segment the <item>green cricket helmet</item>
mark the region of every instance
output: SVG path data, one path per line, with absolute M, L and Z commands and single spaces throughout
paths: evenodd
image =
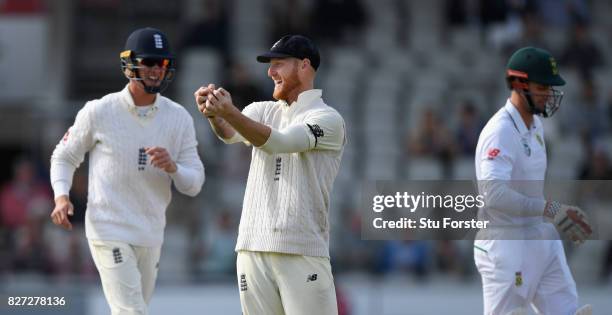
M 552 87 L 565 85 L 565 80 L 560 76 L 556 60 L 552 56 L 549 52 L 543 49 L 532 47 L 525 47 L 516 51 L 509 59 L 506 69 L 506 77 L 509 88 L 513 89 L 524 94 L 527 100 L 532 113 L 545 117 L 549 117 L 553 115 L 560 106 L 563 95 L 562 91 L 557 90 Z M 551 87 L 551 94 L 543 110 L 536 107 L 532 98 L 533 93 L 529 92 L 528 86 L 528 82 L 533 82 Z

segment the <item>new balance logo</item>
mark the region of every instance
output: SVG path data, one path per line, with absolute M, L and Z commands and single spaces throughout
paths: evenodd
M 307 276 L 307 280 L 306 282 L 316 281 L 317 279 L 317 274 L 312 274 Z
M 112 251 L 115 264 L 118 264 L 122 262 L 122 256 L 121 252 L 119 248 L 113 248 L 113 250 Z
M 245 274 L 241 274 L 240 277 L 240 284 L 239 282 L 240 290 L 241 292 L 246 291 L 247 291 L 247 283 L 246 276 Z

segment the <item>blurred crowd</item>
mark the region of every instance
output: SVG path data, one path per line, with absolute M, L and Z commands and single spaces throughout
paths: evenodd
M 80 170 L 75 173 L 71 198 L 75 208 L 75 214 L 70 218 L 74 229 L 69 233 L 65 232 L 50 224 L 50 212 L 54 205 L 52 192 L 46 176 L 47 172 L 41 170 L 42 165 L 29 156 L 19 156 L 12 164 L 12 176 L 7 182 L 3 183 L 0 189 L 0 256 L 0 275 L 6 275 L 12 273 L 30 273 L 48 275 L 81 275 L 88 278 L 95 273 L 95 268 L 88 253 L 87 244 L 84 240 L 84 220 L 87 201 L 87 178 L 85 174 L 86 170 Z
M 583 151 L 579 166 L 572 171 L 576 180 L 612 180 L 611 145 L 612 123 L 612 85 L 602 86 L 599 71 L 611 67 L 604 48 L 592 35 L 591 30 L 595 23 L 591 7 L 593 0 L 445 0 L 439 13 L 443 22 L 440 42 L 452 41 L 452 32 L 464 28 L 477 28 L 483 48 L 503 59 L 519 46 L 532 45 L 548 48 L 558 57 L 562 76 L 566 68 L 577 74 L 577 86 L 570 87 L 579 92 L 564 99 L 552 132 L 559 137 L 578 137 L 581 146 L 573 149 Z M 11 162 L 12 170 L 0 187 L 0 276 L 18 273 L 34 273 L 48 275 L 72 275 L 90 279 L 95 272 L 84 237 L 83 224 L 87 200 L 86 164 L 75 175 L 71 196 L 75 209 L 72 232 L 67 232 L 51 225 L 49 214 L 54 206 L 48 178 L 48 156 L 33 154 L 15 157 Z M 181 196 L 175 198 L 168 212 L 169 230 L 177 231 L 186 244 L 180 261 L 187 280 L 233 279 L 235 260 L 234 248 L 244 186 L 250 158 L 250 148 L 236 145 L 220 153 L 221 142 L 208 139 L 200 148 L 206 167 L 207 179 L 202 196 L 192 200 Z M 336 198 L 332 220 L 331 253 L 335 272 L 365 271 L 376 275 L 408 273 L 423 281 L 433 274 L 455 275 L 460 279 L 471 278 L 475 271 L 472 261 L 471 243 L 459 241 L 362 241 L 360 216 L 355 204 Z M 407 126 L 407 135 L 401 135 L 401 161 L 420 157 L 437 161 L 441 164 L 442 178 L 452 178 L 457 159 L 473 157 L 479 133 L 495 108 L 501 107 L 503 103 L 482 106 L 477 100 L 467 97 L 450 104 L 423 106 L 415 125 Z M 323 51 L 338 46 L 347 46 L 359 50 L 361 35 L 370 25 L 372 11 L 360 0 L 291 0 L 287 1 L 266 1 L 268 43 L 287 33 L 303 33 L 315 39 Z M 221 57 L 231 55 L 231 19 L 236 1 L 204 0 L 202 14 L 184 24 L 176 50 L 180 52 L 192 47 L 208 47 L 217 51 Z M 228 57 L 223 59 L 222 84 L 232 95 L 235 104 L 242 107 L 253 101 L 270 99 L 269 85 L 261 84 L 246 66 Z M 395 40 L 400 47 L 408 42 L 405 25 L 410 23 L 402 13 L 408 1 L 392 1 L 398 12 Z M 601 279 L 609 279 L 612 274 L 612 244 L 608 244 L 606 253 L 600 264 Z M 551 45 L 547 38 L 551 29 L 562 35 L 562 45 Z

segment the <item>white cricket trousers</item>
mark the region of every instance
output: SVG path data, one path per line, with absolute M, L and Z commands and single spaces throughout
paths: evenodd
M 161 247 L 146 247 L 136 246 L 121 242 L 111 241 L 89 240 L 89 245 L 94 262 L 99 272 L 104 293 L 112 315 L 148 315 L 147 307 L 153 292 L 157 276 Z
M 573 315 L 578 307 L 578 298 L 575 283 L 567 263 L 561 240 L 476 240 L 474 247 L 474 257 L 476 265 L 482 277 L 484 306 L 484 315 L 504 315 L 515 309 L 520 308 L 527 310 L 530 304 L 537 314 L 552 315 Z
M 238 284 L 243 315 L 338 315 L 335 288 L 329 258 L 286 254 L 281 253 L 265 252 L 239 251 L 237 257 L 237 270 Z

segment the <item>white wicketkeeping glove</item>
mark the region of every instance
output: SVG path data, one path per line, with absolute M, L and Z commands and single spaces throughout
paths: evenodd
M 592 233 L 592 229 L 590 223 L 588 222 L 586 213 L 576 206 L 572 206 L 559 203 L 560 202 L 548 201 L 544 212 L 544 216 L 549 218 L 555 225 L 558 230 L 565 235 L 577 245 L 581 245 Z

